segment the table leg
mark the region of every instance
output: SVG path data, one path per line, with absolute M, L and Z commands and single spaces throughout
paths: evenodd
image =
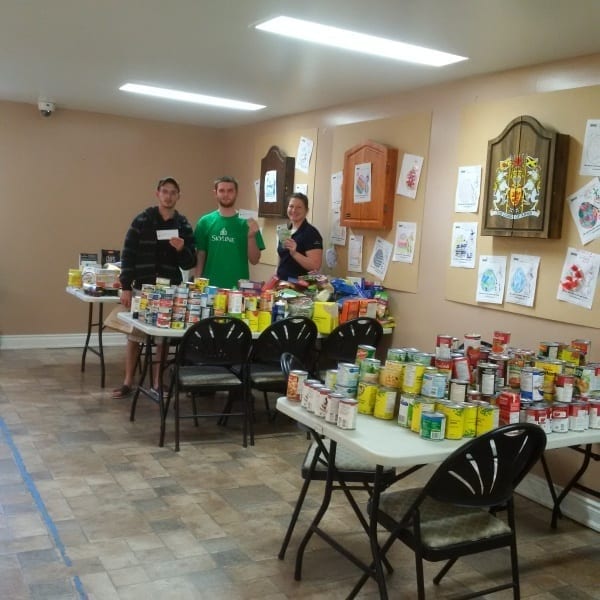
M 85 372 L 85 364 L 87 351 L 88 351 L 91 334 L 93 323 L 93 303 L 90 303 L 88 309 L 88 320 L 86 340 L 85 341 L 82 354 L 81 367 L 81 372 Z
M 103 308 L 103 304 L 99 302 L 98 309 L 98 341 L 98 355 L 100 359 L 101 373 L 101 387 L 104 388 L 105 386 L 105 363 L 103 347 Z

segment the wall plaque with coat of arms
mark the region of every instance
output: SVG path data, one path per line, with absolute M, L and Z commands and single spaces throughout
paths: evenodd
M 545 238 L 560 238 L 561 232 L 568 158 L 569 136 L 545 128 L 533 117 L 525 115 L 513 119 L 499 136 L 488 142 L 484 212 L 482 218 L 482 235 Z

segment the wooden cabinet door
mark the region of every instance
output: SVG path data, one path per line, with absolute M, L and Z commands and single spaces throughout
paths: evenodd
M 398 157 L 398 150 L 372 141 L 366 141 L 346 151 L 344 159 L 341 224 L 349 227 L 372 229 L 385 229 L 389 230 L 392 226 L 395 194 L 395 185 Z M 370 164 L 370 201 L 366 202 L 355 201 L 356 184 L 355 173 L 357 165 Z

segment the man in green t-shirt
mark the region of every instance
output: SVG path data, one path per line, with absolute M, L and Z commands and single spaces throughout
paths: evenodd
M 222 288 L 230 288 L 237 287 L 239 279 L 249 279 L 249 264 L 256 265 L 259 261 L 265 245 L 256 219 L 242 219 L 235 208 L 239 184 L 235 178 L 223 175 L 214 182 L 214 191 L 218 204 L 218 209 L 201 217 L 197 222 L 194 233 L 197 255 L 196 276 L 207 277 L 212 285 Z

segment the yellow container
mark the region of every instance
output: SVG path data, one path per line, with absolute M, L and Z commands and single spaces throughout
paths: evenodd
M 249 327 L 252 332 L 259 332 L 259 315 L 258 311 L 246 310 L 244 316 L 245 320 L 246 320 Z
M 477 406 L 473 404 L 469 403 L 464 403 L 464 423 L 463 438 L 474 438 L 476 434 Z
M 450 439 L 455 440 L 462 439 L 464 431 L 464 407 L 462 404 L 454 403 L 449 403 L 444 406 L 444 413 L 446 416 L 446 430 L 445 435 L 446 439 Z
M 271 311 L 259 311 L 258 314 L 258 322 L 257 320 L 258 331 L 261 332 L 271 325 Z
M 82 274 L 80 269 L 76 268 L 68 270 L 68 287 L 81 288 L 82 286 Z
M 379 380 L 380 385 L 387 387 L 391 387 L 400 389 L 402 386 L 404 363 L 397 361 L 387 360 L 380 371 Z
M 412 410 L 411 431 L 416 433 L 420 433 L 421 425 L 421 417 L 424 412 L 434 412 L 436 403 L 434 399 L 420 396 L 415 399 Z
M 393 419 L 396 413 L 396 407 L 397 391 L 395 388 L 379 387 L 377 390 L 373 414 L 377 418 L 389 420 Z
M 366 382 L 359 382 L 357 388 L 358 413 L 371 415 L 373 414 L 379 385 Z

